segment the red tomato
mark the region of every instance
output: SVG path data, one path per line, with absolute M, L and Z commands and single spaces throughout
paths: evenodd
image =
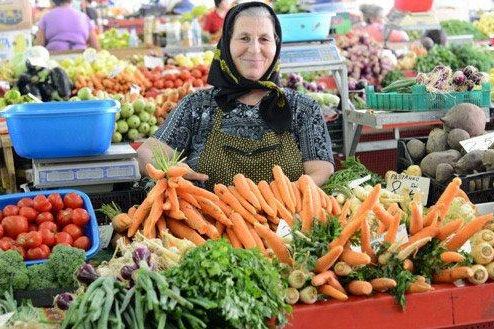
M 38 225 L 34 223 L 30 223 L 29 222 L 28 229 L 29 232 L 34 231 L 38 231 Z
M 15 216 L 19 214 L 19 207 L 18 207 L 15 205 L 7 205 L 3 210 L 3 214 L 5 217 L 10 216 Z
M 4 216 L 4 215 L 2 210 L 0 210 L 0 224 L 2 220 Z
M 44 244 L 40 245 L 39 248 L 41 248 L 47 255 L 46 259 L 51 253 L 50 247 Z
M 62 227 L 63 227 L 71 223 L 71 219 L 73 210 L 69 208 L 67 209 L 61 210 L 57 215 L 57 223 Z
M 163 88 L 166 89 L 174 88 L 174 84 L 173 81 L 168 80 L 164 82 L 164 84 Z
M 22 216 L 7 216 L 9 217 L 5 217 L 2 221 L 2 224 L 4 232 L 4 235 L 8 236 L 12 238 L 16 238 L 20 233 L 28 232 L 28 222 L 26 218 Z
M 77 194 L 73 192 L 70 192 L 64 196 L 63 201 L 66 208 L 73 208 L 71 209 L 82 208 L 83 206 L 83 199 Z
M 191 73 L 187 70 L 182 70 L 182 71 L 179 76 L 181 80 L 186 81 L 191 77 Z
M 69 234 L 65 232 L 60 232 L 55 235 L 56 239 L 56 244 L 65 244 L 71 246 L 72 246 L 73 240 L 70 234 Z
M 17 238 L 17 244 L 25 248 L 29 249 L 37 247 L 41 245 L 42 243 L 42 236 L 40 232 L 34 231 L 33 232 L 25 233 L 21 233 Z
M 74 240 L 82 236 L 83 235 L 82 231 L 80 227 L 74 224 L 68 224 L 68 225 L 64 227 L 63 232 L 65 232 L 69 234 Z
M 42 212 L 37 216 L 36 221 L 37 224 L 40 224 L 44 222 L 53 222 L 54 220 L 54 218 L 51 212 Z
M 88 250 L 90 245 L 90 241 L 88 237 L 84 236 L 82 236 L 80 237 L 74 241 L 73 246 L 73 247 L 85 250 L 86 251 Z
M 13 243 L 10 249 L 13 250 L 17 250 L 21 255 L 23 259 L 26 259 L 26 254 L 25 250 L 21 246 L 14 244 Z
M 39 212 L 44 212 L 51 211 L 52 207 L 52 206 L 49 200 L 43 195 L 38 195 L 33 199 L 34 203 L 34 208 Z
M 46 221 L 48 222 L 43 222 L 39 225 L 38 230 L 48 229 L 50 231 L 54 233 L 56 233 L 58 230 L 57 226 L 54 222 L 50 221 Z
M 78 208 L 73 210 L 71 219 L 73 224 L 77 225 L 82 228 L 88 223 L 89 219 L 89 215 L 85 209 L 81 208 Z
M 181 88 L 179 87 L 183 86 L 184 81 L 182 79 L 178 79 L 174 81 L 174 84 L 175 88 Z
M 50 247 L 55 245 L 56 241 L 55 233 L 48 229 L 44 228 L 39 231 L 42 237 L 42 243 Z
M 26 258 L 30 260 L 45 259 L 47 258 L 49 254 L 46 251 L 46 249 L 39 247 L 34 247 L 36 248 L 28 249 L 27 251 Z
M 190 73 L 191 73 L 191 76 L 197 79 L 198 79 L 202 78 L 203 74 L 202 73 L 199 69 L 192 69 Z
M 52 205 L 52 209 L 58 211 L 63 209 L 64 207 L 63 199 L 59 193 L 53 193 L 48 196 L 48 199 Z
M 22 198 L 22 199 L 18 201 L 17 206 L 20 207 L 33 207 L 34 205 L 34 201 L 30 198 Z
M 38 215 L 38 213 L 34 208 L 28 207 L 20 207 L 19 211 L 19 215 L 26 217 L 29 222 L 31 222 L 35 221 Z
M 196 87 L 202 87 L 204 86 L 204 82 L 200 79 L 195 79 L 192 83 L 193 86 Z
M 0 249 L 4 251 L 6 251 L 12 248 L 12 247 L 15 243 L 15 242 L 12 238 L 8 237 L 4 237 L 0 239 Z
M 0 238 L 4 237 L 3 236 L 3 226 L 0 225 Z

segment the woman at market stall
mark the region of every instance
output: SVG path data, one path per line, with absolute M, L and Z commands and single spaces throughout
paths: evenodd
M 36 44 L 46 47 L 49 51 L 56 51 L 79 50 L 85 49 L 89 46 L 99 50 L 99 44 L 94 23 L 87 15 L 73 8 L 71 5 L 72 0 L 52 0 L 55 7 L 45 14 L 41 19 L 39 23 L 39 29 L 36 36 Z
M 215 9 L 206 15 L 203 20 L 202 25 L 203 30 L 211 34 L 215 34 L 222 31 L 221 30 L 223 26 L 224 19 L 230 7 L 230 0 L 215 0 Z
M 364 20 L 367 25 L 365 27 L 365 31 L 377 42 L 384 42 L 386 38 L 385 34 L 385 30 L 383 8 L 377 5 L 370 4 L 372 5 L 363 4 L 360 7 Z M 392 42 L 408 42 L 409 38 L 407 33 L 403 31 L 391 30 L 387 37 L 387 41 Z
M 223 33 L 217 47 L 207 82 L 215 88 L 194 92 L 183 99 L 152 138 L 144 142 L 138 150 L 140 167 L 143 172 L 146 163 L 152 161 L 153 148 L 160 146 L 170 157 L 173 150 L 182 151 L 186 157 L 186 165 L 190 170 L 187 179 L 205 182 L 206 187 L 211 188 L 217 183 L 231 184 L 234 174 L 242 173 L 255 181 L 272 179 L 272 167 L 278 164 L 293 182 L 304 173 L 309 174 L 318 185 L 322 185 L 335 170 L 330 137 L 317 103 L 308 97 L 295 91 L 279 87 L 279 58 L 281 43 L 281 28 L 274 12 L 268 5 L 260 2 L 249 2 L 233 7 L 226 15 Z

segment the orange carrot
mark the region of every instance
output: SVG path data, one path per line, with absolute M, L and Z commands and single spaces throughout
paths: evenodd
M 290 192 L 291 188 L 289 187 L 285 178 L 286 177 L 283 172 L 280 166 L 276 165 L 273 168 L 273 172 L 274 182 L 275 182 L 283 202 L 291 213 L 295 213 L 295 206 L 294 202 L 291 198 L 291 194 Z
M 409 239 L 407 242 L 400 245 L 399 249 L 403 250 L 404 249 L 417 241 L 428 237 L 433 238 L 439 233 L 439 229 L 437 225 L 432 225 L 426 227 L 419 231 L 415 234 L 409 237 Z
M 467 194 L 461 189 L 460 188 L 457 194 L 457 196 L 463 198 L 466 202 L 470 203 L 471 202 Z
M 163 170 L 159 169 L 158 169 L 151 163 L 146 163 L 146 171 L 151 179 L 158 180 L 165 178 L 165 173 Z
M 412 283 L 411 283 L 407 289 L 407 292 L 410 293 L 420 293 L 427 292 L 431 290 L 433 290 L 432 286 L 425 282 L 422 282 L 416 281 Z
M 448 185 L 440 197 L 436 204 L 439 212 L 439 218 L 444 219 L 454 198 L 457 195 L 461 185 L 461 178 L 455 177 Z
M 259 236 L 264 239 L 268 246 L 269 246 L 280 261 L 286 264 L 291 265 L 293 264 L 293 261 L 288 250 L 283 241 L 276 233 L 272 231 L 267 227 L 259 223 L 255 223 L 254 227 Z
M 367 198 L 366 198 L 357 211 L 354 216 L 354 219 L 345 226 L 342 231 L 339 237 L 331 243 L 332 246 L 337 245 L 345 245 L 351 237 L 357 230 L 361 225 L 362 221 L 366 218 L 368 212 L 374 207 L 378 200 L 380 193 L 381 189 L 381 185 L 377 184 L 373 189 Z
M 317 273 L 321 273 L 328 270 L 337 260 L 342 254 L 343 250 L 343 246 L 336 246 L 332 248 L 331 248 L 326 254 L 319 258 L 316 262 L 314 271 Z
M 149 213 L 150 210 L 152 206 L 153 202 L 151 199 L 145 198 L 143 202 L 137 209 L 134 214 L 132 218 L 133 220 L 128 229 L 127 235 L 129 238 L 134 236 L 137 231 Z
M 302 196 L 302 210 L 300 214 L 302 223 L 302 230 L 305 234 L 311 230 L 314 214 L 314 203 L 312 198 L 313 194 L 312 193 L 310 180 L 308 175 L 302 175 L 299 180 L 299 184 Z
M 355 251 L 348 247 L 345 247 L 341 255 L 341 260 L 351 266 L 368 265 L 371 261 L 371 259 L 369 255 L 362 252 Z
M 433 222 L 437 221 L 438 215 L 439 217 L 439 212 L 435 206 L 431 206 L 433 207 L 430 207 L 427 213 L 424 218 L 424 227 L 426 226 L 430 226 Z
M 224 201 L 220 200 L 217 203 L 217 204 L 221 209 L 226 216 L 229 217 L 231 215 L 232 211 L 231 207 L 227 205 Z
M 242 197 L 244 199 L 251 205 L 255 207 L 257 210 L 261 210 L 261 206 L 259 201 L 256 197 L 251 188 L 246 178 L 243 174 L 237 174 L 233 177 L 233 181 L 235 188 L 235 189 Z M 245 208 L 249 210 L 247 207 Z
M 296 182 L 292 182 L 291 185 L 292 188 L 294 193 L 296 203 L 295 206 L 296 213 L 300 213 L 302 209 L 302 198 L 301 193 L 299 187 L 298 181 Z
M 167 222 L 168 227 L 173 235 L 179 238 L 186 239 L 192 242 L 196 245 L 201 245 L 206 242 L 197 232 L 188 226 L 183 223 L 182 221 L 169 218 Z
M 390 243 L 394 243 L 396 239 L 397 234 L 400 223 L 400 215 L 401 214 L 397 213 L 392 218 L 384 239 L 384 242 Z
M 395 280 L 388 278 L 377 278 L 370 281 L 370 282 L 374 291 L 383 292 L 392 289 L 396 287 L 397 283 Z
M 414 266 L 413 262 L 409 259 L 405 259 L 403 262 L 403 268 L 408 271 L 411 272 L 413 272 L 414 268 Z
M 247 179 L 247 181 L 251 190 L 254 194 L 255 196 L 258 200 L 262 210 L 269 216 L 276 216 L 277 212 L 275 209 L 271 208 L 263 196 L 259 188 L 251 179 Z
M 261 251 L 262 253 L 266 253 L 266 249 L 262 240 L 257 233 L 255 229 L 251 226 L 250 225 L 249 230 L 250 232 L 255 241 L 257 246 Z
M 267 218 L 259 214 L 254 215 L 254 217 L 261 223 L 266 223 L 268 222 Z
M 184 200 L 179 200 L 180 210 L 184 213 L 185 217 L 185 221 L 189 226 L 197 231 L 202 235 L 208 231 L 208 223 L 200 213 L 190 204 Z
M 231 216 L 231 220 L 233 224 L 233 226 L 232 227 L 236 235 L 244 247 L 245 248 L 254 248 L 256 247 L 256 243 L 250 232 L 248 227 L 244 220 L 240 214 L 234 212 Z
M 145 237 L 150 239 L 155 237 L 156 236 L 152 234 L 152 232 L 155 227 L 157 222 L 161 216 L 163 212 L 162 206 L 163 204 L 163 199 L 162 195 L 158 195 L 154 200 L 147 219 L 144 221 L 143 234 Z
M 374 263 L 376 259 L 376 255 L 371 245 L 371 234 L 369 224 L 367 220 L 368 219 L 364 219 L 361 226 L 360 235 L 361 247 L 362 251 L 368 255 L 371 259 Z
M 348 297 L 345 293 L 340 291 L 332 286 L 328 284 L 319 287 L 318 291 L 322 294 L 333 298 L 340 301 L 345 301 L 349 298 Z
M 168 184 L 170 188 L 178 189 L 177 188 L 179 187 L 178 178 L 179 177 L 170 177 L 168 180 Z
M 448 241 L 446 245 L 447 249 L 452 251 L 456 250 L 462 246 L 469 238 L 482 229 L 485 225 L 493 220 L 493 214 L 492 213 L 485 215 L 476 217 L 466 224 Z
M 278 211 L 276 202 L 274 201 L 275 197 L 271 189 L 271 188 L 267 182 L 263 180 L 262 180 L 258 183 L 258 187 L 263 197 L 271 209 L 272 209 L 277 213 Z
M 168 200 L 170 203 L 170 212 L 168 213 L 169 217 L 176 219 L 185 219 L 186 217 L 184 213 L 180 209 L 179 202 L 177 194 L 177 190 L 174 188 L 169 188 L 168 191 Z
M 276 200 L 278 199 L 274 199 L 275 203 L 276 203 L 276 207 L 278 211 L 278 216 L 286 221 L 289 225 L 291 228 L 294 224 L 294 220 L 293 216 L 285 207 L 282 203 L 283 202 Z
M 332 271 L 328 271 L 324 272 L 313 277 L 315 277 L 319 275 L 324 275 L 325 282 L 325 284 L 328 284 L 339 291 L 345 294 L 346 294 L 346 291 L 338 280 L 334 272 Z M 321 280 L 317 280 L 316 278 L 316 282 Z M 327 273 L 325 275 L 322 273 Z
M 433 280 L 434 282 L 443 283 L 451 283 L 459 279 L 464 279 L 472 277 L 474 274 L 473 270 L 469 267 L 465 266 L 461 266 L 459 267 L 455 267 L 442 270 L 438 273 L 433 276 Z
M 347 217 L 350 210 L 350 200 L 346 200 L 346 201 L 344 204 L 338 219 L 341 225 L 346 225 L 347 221 Z
M 348 290 L 351 294 L 359 296 L 367 296 L 371 294 L 373 288 L 370 282 L 358 280 L 352 280 L 348 285 Z
M 461 254 L 457 252 L 451 251 L 446 251 L 442 253 L 441 252 L 440 258 L 443 262 L 448 263 L 457 263 L 461 262 L 465 260 L 465 257 Z
M 182 199 L 186 201 L 195 207 L 199 209 L 201 209 L 201 207 L 197 200 L 193 195 L 189 193 L 185 193 L 180 191 L 177 191 L 177 196 Z M 209 200 L 208 198 L 207 200 Z
M 290 197 L 291 200 L 294 206 L 294 214 L 296 211 L 296 200 L 295 191 L 293 190 L 292 183 L 288 177 L 286 176 L 284 176 L 284 178 L 286 182 L 286 186 L 287 186 Z
M 226 231 L 227 235 L 231 245 L 235 248 L 242 248 L 242 245 L 240 241 L 236 235 L 233 229 L 234 228 L 227 228 Z
M 410 204 L 411 217 L 410 220 L 410 234 L 414 235 L 415 234 L 423 228 L 423 218 L 421 205 L 414 201 L 413 200 Z
M 330 195 L 329 198 L 331 199 L 331 203 L 332 211 L 333 215 L 338 216 L 340 215 L 342 211 L 340 205 L 334 196 Z M 329 209 L 329 204 L 328 207 Z
M 221 184 L 217 184 L 213 187 L 215 192 L 221 199 L 223 201 L 232 208 L 232 210 L 238 213 L 245 219 L 252 223 L 257 222 L 257 219 L 248 211 L 243 207 L 239 201 L 230 191 L 225 185 Z
M 327 195 L 323 190 L 316 185 L 314 184 L 315 187 L 319 195 L 319 198 L 321 203 L 321 207 L 326 209 L 327 208 L 327 204 L 328 200 Z
M 401 212 L 401 210 L 397 203 L 391 203 L 388 208 L 387 211 L 390 215 L 394 216 L 397 212 Z
M 179 178 L 178 181 L 179 187 L 176 189 L 188 193 L 189 193 L 197 197 L 197 196 L 201 196 L 209 199 L 214 202 L 217 202 L 219 199 L 219 197 L 213 193 L 210 192 L 202 188 L 198 187 L 194 185 L 188 181 L 182 178 Z
M 216 220 L 227 226 L 231 226 L 233 225 L 231 221 L 224 213 L 220 207 L 210 200 L 199 196 L 198 198 L 197 196 L 197 201 L 200 206 L 201 211 L 205 214 L 209 215 L 210 216 Z
M 389 228 L 394 219 L 393 215 L 391 215 L 389 211 L 385 210 L 383 206 L 379 203 L 378 203 L 372 209 L 377 218 L 382 222 L 386 229 Z
M 224 232 L 226 228 L 226 225 L 225 225 L 219 221 L 216 221 L 215 226 L 220 236 L 223 235 Z
M 322 221 L 323 219 L 321 216 L 321 212 L 322 208 L 321 203 L 320 196 L 317 190 L 316 191 L 316 186 L 310 176 L 306 175 L 308 177 L 307 179 L 309 183 L 310 191 L 312 199 L 313 204 L 312 211 L 312 216 Z
M 166 224 L 166 220 L 162 217 L 160 217 L 157 222 L 156 224 L 156 228 L 158 233 L 158 236 L 161 238 L 163 238 L 164 234 L 167 230 Z
M 438 239 L 443 240 L 447 239 L 447 238 L 458 230 L 463 224 L 463 220 L 461 219 L 456 219 L 444 225 L 439 228 L 439 232 L 437 236 Z
M 276 183 L 277 182 L 273 181 L 268 185 L 270 185 L 270 189 L 271 189 L 274 196 L 276 200 L 280 201 L 284 206 L 286 206 L 280 193 Z
M 311 281 L 312 285 L 316 287 L 326 284 L 329 279 L 334 276 L 334 273 L 332 271 L 328 270 L 323 272 L 322 272 L 312 277 Z
M 185 167 L 177 165 L 178 166 L 173 166 L 169 168 L 168 169 L 166 173 L 167 177 L 171 178 L 172 177 L 182 177 L 188 173 L 189 169 Z
M 247 201 L 239 192 L 234 186 L 229 186 L 228 188 L 229 190 L 233 195 L 240 203 L 241 205 L 253 215 L 257 213 L 257 212 L 256 208 Z
M 137 209 L 137 207 L 133 206 L 129 208 L 127 213 L 130 218 L 133 218 L 133 216 L 135 213 Z

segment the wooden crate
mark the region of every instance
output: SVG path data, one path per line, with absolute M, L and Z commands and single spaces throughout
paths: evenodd
M 2 185 L 3 190 L 7 193 L 13 193 L 17 192 L 16 175 L 15 167 L 14 162 L 13 150 L 11 140 L 9 135 L 0 135 L 0 140 L 2 149 L 1 158 L 0 177 Z

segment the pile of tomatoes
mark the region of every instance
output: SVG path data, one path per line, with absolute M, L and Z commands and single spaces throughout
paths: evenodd
M 143 74 L 152 84 L 151 90 L 173 89 L 182 87 L 185 83 L 189 83 L 194 87 L 202 87 L 206 84 L 209 68 L 204 65 L 198 65 L 193 68 L 179 67 L 168 65 L 164 67 L 157 67 L 153 69 L 148 69 L 144 67 L 140 67 L 140 69 Z
M 77 193 L 71 192 L 62 197 L 59 193 L 53 193 L 48 196 L 38 195 L 33 198 L 23 198 L 14 205 L 7 205 L 0 212 L 0 249 L 5 251 L 11 249 L 18 250 L 25 260 L 35 260 L 48 258 L 53 247 L 59 244 L 64 244 L 85 250 L 89 249 L 91 242 L 89 238 L 84 235 L 85 228 L 91 218 L 85 209 L 83 199 Z

